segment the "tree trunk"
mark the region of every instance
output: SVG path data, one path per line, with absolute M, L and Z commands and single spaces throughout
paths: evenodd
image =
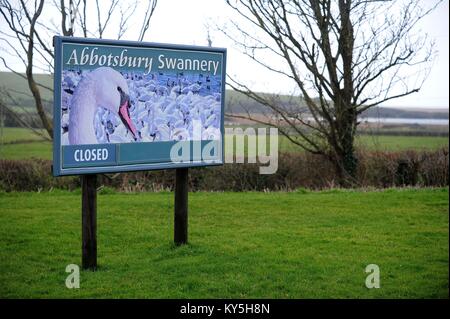
M 34 79 L 32 74 L 31 67 L 27 69 L 27 73 L 26 71 L 28 82 L 29 88 L 33 95 L 35 102 L 35 104 L 37 111 L 42 123 L 50 138 L 51 139 L 53 139 L 53 130 L 52 125 L 50 121 L 45 112 L 41 97 L 40 92 Z
M 357 169 L 358 164 L 358 160 L 353 147 L 350 145 L 348 145 L 347 149 L 343 150 L 340 153 L 330 157 L 334 167 L 338 182 L 339 186 L 346 187 L 351 187 L 355 185 Z
M 53 129 L 52 124 L 45 112 L 43 105 L 41 96 L 40 91 L 33 77 L 33 59 L 34 45 L 35 25 L 38 18 L 42 12 L 44 2 L 45 1 L 41 0 L 35 14 L 34 15 L 30 22 L 29 40 L 28 44 L 27 55 L 27 63 L 26 74 L 29 88 L 34 98 L 37 111 L 43 125 L 51 139 L 53 139 Z
M 345 171 L 353 180 L 356 176 L 357 164 L 357 159 L 355 154 L 354 143 L 354 138 L 356 127 L 356 113 L 354 108 L 350 106 L 346 110 L 344 120 L 344 128 L 343 137 L 341 143 L 343 152 L 342 156 L 343 166 Z
M 352 136 L 351 141 L 347 140 L 343 141 L 344 144 L 342 157 L 341 159 L 344 172 L 345 173 L 340 183 L 344 186 L 353 186 L 355 182 L 356 178 L 357 168 L 358 164 L 358 160 L 356 156 L 353 144 L 353 138 Z
M 357 116 L 355 108 L 341 100 L 338 104 L 339 122 L 337 136 L 337 143 L 334 144 L 339 146 L 334 150 L 335 154 L 332 158 L 338 178 L 339 184 L 344 187 L 354 186 L 356 177 L 358 162 L 356 154 L 355 155 L 354 141 L 357 123 Z

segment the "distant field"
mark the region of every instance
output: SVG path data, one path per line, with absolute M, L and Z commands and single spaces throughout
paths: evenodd
M 389 151 L 404 150 L 430 150 L 448 146 L 449 141 L 449 137 L 409 136 L 382 136 L 384 135 L 376 136 L 363 135 L 356 138 L 356 146 L 373 150 L 385 150 Z
M 106 192 L 98 196 L 98 247 L 99 269 L 95 272 L 81 272 L 81 289 L 67 289 L 64 284 L 66 276 L 65 267 L 71 263 L 80 264 L 80 192 L 12 193 L 0 193 L 0 298 L 448 298 L 449 236 L 448 189 L 430 189 L 390 190 L 369 192 L 333 190 L 322 192 L 264 193 L 190 193 L 189 245 L 175 249 L 172 243 L 173 229 L 173 193 L 147 193 L 129 194 Z M 365 284 L 365 266 L 376 263 L 380 268 L 381 289 L 366 289 Z
M 4 134 L 0 136 L 0 142 L 9 143 L 14 142 L 29 141 L 33 140 L 34 141 L 40 141 L 44 138 L 36 134 L 31 130 L 26 129 L 22 128 L 6 128 L 0 129 L 0 133 L 1 135 L 2 129 Z M 46 133 L 44 129 L 39 129 L 41 130 L 36 130 L 42 134 Z
M 52 146 L 50 142 L 35 142 L 31 143 L 11 144 L 0 146 L 0 159 L 13 159 L 15 160 L 31 158 L 50 159 L 52 158 Z
M 43 141 L 41 137 L 35 134 L 30 130 L 19 128 L 3 128 L 3 136 L 0 136 L 0 158 L 7 159 L 41 158 L 46 159 L 51 159 L 52 155 L 52 147 L 51 142 Z M 40 131 L 44 133 L 44 130 Z M 2 142 L 7 144 L 1 144 Z
M 376 135 L 372 136 L 368 135 L 357 136 L 355 143 L 357 148 L 360 148 L 372 150 L 385 150 L 390 151 L 405 150 L 409 149 L 414 150 L 428 150 L 448 146 L 449 138 L 447 137 L 421 136 L 392 136 Z M 292 143 L 285 137 L 281 136 L 279 139 L 279 149 L 285 151 L 298 151 Z
M 50 142 L 39 140 L 42 139 L 28 130 L 20 128 L 3 128 L 3 140 L 6 144 L 12 141 L 28 141 L 24 143 L 8 144 L 4 145 L 0 144 L 0 158 L 9 159 L 37 158 L 52 159 L 52 146 Z M 375 136 L 363 135 L 358 137 L 356 143 L 357 147 L 372 150 L 384 150 L 388 151 L 409 150 L 431 150 L 448 146 L 449 141 L 449 137 L 417 136 Z M 285 136 L 279 136 L 279 151 L 284 152 L 302 152 L 301 148 L 291 143 Z M 226 152 L 233 151 L 229 147 Z M 28 142 L 31 140 L 37 140 L 34 142 Z

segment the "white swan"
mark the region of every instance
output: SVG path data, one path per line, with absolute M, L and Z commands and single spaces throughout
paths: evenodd
M 84 144 L 98 144 L 94 127 L 94 118 L 97 107 L 102 107 L 107 109 L 114 113 L 119 115 L 126 128 L 130 131 L 136 141 L 137 137 L 137 131 L 130 117 L 129 110 L 130 106 L 128 85 L 120 73 L 109 67 L 100 67 L 89 73 L 78 83 L 71 100 L 71 106 L 69 120 L 69 141 L 71 145 Z

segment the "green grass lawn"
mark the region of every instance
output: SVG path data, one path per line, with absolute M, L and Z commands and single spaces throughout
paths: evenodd
M 265 193 L 190 193 L 189 244 L 179 248 L 172 246 L 173 208 L 173 193 L 114 194 L 108 191 L 98 196 L 98 239 L 99 269 L 95 272 L 81 272 L 81 289 L 66 289 L 65 284 L 65 266 L 72 263 L 80 264 L 80 192 L 20 193 L 0 193 L 0 297 L 118 298 L 122 297 L 171 298 L 448 298 L 449 215 L 448 189 L 412 189 L 365 192 L 332 190 L 323 192 Z M 376 264 L 380 267 L 381 289 L 366 289 L 365 284 L 365 267 L 369 264 Z
M 51 142 L 41 141 L 39 137 L 28 130 L 20 128 L 4 128 L 4 132 L 3 141 L 6 142 L 27 140 L 27 143 L 10 144 L 0 145 L 0 159 L 14 159 L 34 158 L 52 159 L 52 146 Z M 431 150 L 448 146 L 449 141 L 449 137 L 417 136 L 376 136 L 362 135 L 357 137 L 356 144 L 357 147 L 371 150 L 382 150 L 393 151 L 413 149 L 414 150 Z M 284 137 L 285 136 L 280 136 L 278 146 L 280 152 L 301 152 L 304 151 Z M 256 146 L 251 146 L 245 145 L 245 153 L 250 147 L 254 149 Z M 226 152 L 232 151 L 232 148 L 225 148 Z M 35 138 L 35 142 L 28 141 Z

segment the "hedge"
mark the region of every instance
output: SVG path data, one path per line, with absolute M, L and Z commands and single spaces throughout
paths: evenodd
M 189 175 L 190 191 L 265 191 L 294 190 L 299 188 L 316 189 L 323 189 L 337 186 L 337 179 L 332 167 L 331 163 L 319 156 L 303 153 L 283 153 L 279 155 L 278 171 L 273 175 L 259 175 L 259 164 L 227 164 L 216 167 L 192 168 Z M 448 147 L 434 151 L 366 152 L 357 153 L 359 161 L 356 186 L 384 188 L 398 186 L 432 186 L 436 187 L 449 186 L 449 158 Z M 48 190 L 54 188 L 72 190 L 80 187 L 80 180 L 78 176 L 71 176 L 55 178 L 51 176 L 51 161 L 38 159 L 20 160 L 4 160 L 0 161 L 0 191 L 33 191 Z M 126 192 L 172 190 L 174 182 L 174 171 L 170 170 L 123 173 L 119 174 L 99 175 L 99 185 L 113 188 L 117 190 Z

